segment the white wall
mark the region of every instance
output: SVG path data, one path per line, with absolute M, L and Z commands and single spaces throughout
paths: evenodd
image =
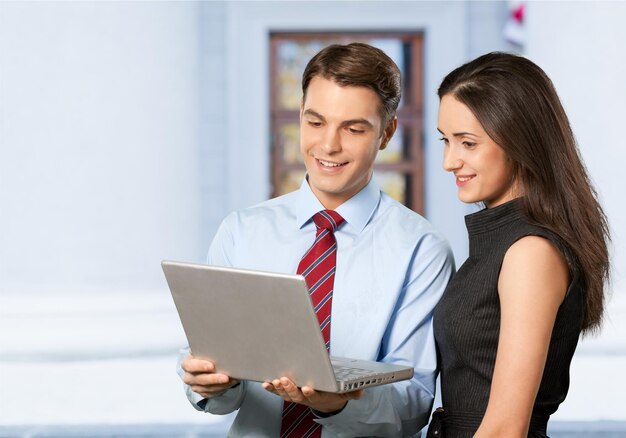
M 200 85 L 201 64 L 200 3 L 191 2 L 0 2 L 0 413 L 0 427 L 9 424 L 44 424 L 205 421 L 187 403 L 174 370 L 177 350 L 185 340 L 159 265 L 161 258 L 203 260 L 209 237 L 200 235 L 208 201 L 200 195 L 207 185 L 199 183 L 208 159 L 198 140 L 203 134 Z M 36 416 L 33 409 L 33 394 L 37 394 Z
M 206 241 L 198 241 L 200 203 L 198 134 L 199 34 L 198 3 L 176 2 L 0 2 L 0 290 L 143 289 L 164 286 L 159 262 L 163 257 L 199 259 L 205 251 Z
M 626 361 L 626 210 L 620 178 L 626 158 L 626 149 L 623 145 L 623 132 L 626 115 L 626 59 L 624 48 L 626 41 L 626 2 L 585 1 L 581 2 L 529 2 L 527 10 L 528 41 L 526 47 L 526 55 L 543 68 L 553 81 L 568 115 L 579 144 L 581 154 L 597 190 L 612 230 L 612 257 L 613 281 L 611 288 L 612 295 L 607 304 L 607 314 L 602 331 L 599 336 L 583 338 L 574 357 L 571 370 L 571 388 L 567 399 L 556 415 L 557 419 L 579 420 L 600 419 L 626 420 L 623 397 L 626 386 L 623 371 Z
M 612 232 L 613 297 L 609 302 L 609 313 L 602 336 L 595 343 L 596 347 L 626 355 L 626 205 L 624 201 L 624 192 L 619 181 L 626 158 L 626 149 L 623 144 L 624 121 L 626 117 L 626 59 L 624 46 L 626 42 L 626 3 L 620 2 L 530 2 L 528 9 L 528 41 L 526 55 L 540 65 L 552 79 L 565 107 L 579 144 L 580 151 L 607 215 Z

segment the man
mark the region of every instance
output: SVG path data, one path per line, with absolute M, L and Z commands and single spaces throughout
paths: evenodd
M 213 363 L 182 353 L 179 371 L 185 383 L 188 396 L 195 408 L 220 415 L 240 410 L 229 432 L 233 436 L 409 436 L 415 434 L 427 423 L 432 404 L 436 374 L 436 354 L 432 331 L 432 312 L 454 270 L 451 252 L 447 243 L 426 220 L 381 192 L 372 179 L 374 161 L 378 151 L 384 149 L 397 128 L 396 112 L 401 93 L 399 69 L 385 53 L 366 44 L 355 43 L 344 46 L 334 44 L 322 50 L 308 62 L 302 79 L 303 97 L 300 114 L 301 144 L 307 175 L 299 190 L 232 214 L 224 220 L 209 250 L 208 264 L 290 273 L 304 273 L 309 288 L 314 289 L 305 264 L 321 238 L 328 239 L 327 277 L 323 281 L 333 316 L 318 317 L 332 355 L 397 363 L 415 367 L 415 376 L 410 380 L 343 394 L 324 393 L 309 387 L 298 388 L 286 377 L 278 376 L 271 382 L 236 381 L 214 371 Z

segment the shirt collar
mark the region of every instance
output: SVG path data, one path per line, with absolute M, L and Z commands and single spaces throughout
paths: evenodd
M 380 189 L 372 177 L 368 184 L 358 193 L 335 209 L 346 221 L 345 227 L 349 227 L 357 234 L 361 232 L 370 219 L 379 203 L 381 195 Z M 305 175 L 297 196 L 296 213 L 297 226 L 301 228 L 309 222 L 314 214 L 325 208 L 312 192 Z

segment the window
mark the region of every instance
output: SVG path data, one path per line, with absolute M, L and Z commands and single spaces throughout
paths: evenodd
M 308 60 L 325 46 L 335 43 L 365 42 L 381 49 L 391 57 L 401 70 L 403 83 L 403 96 L 398 109 L 398 129 L 385 150 L 379 152 L 375 165 L 375 178 L 383 190 L 413 210 L 423 214 L 423 157 L 422 130 L 423 108 L 422 83 L 422 56 L 423 38 L 420 33 L 365 32 L 361 33 L 274 33 L 270 34 L 271 72 L 271 83 L 272 177 L 273 197 L 298 189 L 306 170 L 299 152 L 299 108 L 302 96 L 301 87 L 301 77 Z

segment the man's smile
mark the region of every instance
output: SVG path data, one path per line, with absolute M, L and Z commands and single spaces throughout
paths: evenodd
M 347 164 L 347 162 L 339 163 L 317 159 L 318 162 L 325 167 L 340 167 L 346 164 Z

